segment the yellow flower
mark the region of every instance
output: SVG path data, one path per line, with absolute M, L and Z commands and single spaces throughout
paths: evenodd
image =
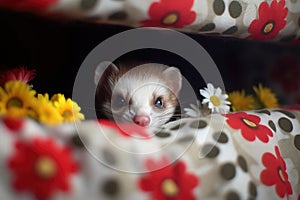
M 28 109 L 34 105 L 35 96 L 34 96 L 36 92 L 35 91 L 31 89 L 29 85 L 23 82 L 17 81 L 8 81 L 7 83 L 6 81 L 4 88 L 0 87 L 0 114 L 4 115 L 8 115 L 12 117 L 24 117 L 27 115 Z
M 272 93 L 270 89 L 266 87 L 263 87 L 262 84 L 259 84 L 258 87 L 254 86 L 253 88 L 258 98 L 258 99 L 265 108 L 274 108 L 278 107 L 278 101 L 274 93 Z
M 76 102 L 72 101 L 70 98 L 66 99 L 63 94 L 55 94 L 51 99 L 52 103 L 53 101 L 54 106 L 60 113 L 63 118 L 63 121 L 68 122 L 70 122 L 82 120 L 84 119 L 84 115 L 81 113 L 80 112 L 81 109 Z
M 243 90 L 241 91 L 236 91 L 229 93 L 229 95 L 228 99 L 231 103 L 231 107 L 233 111 L 244 111 L 257 109 L 257 106 L 254 97 L 251 95 L 246 95 L 245 91 Z
M 57 110 L 49 99 L 49 95 L 47 94 L 44 95 L 38 94 L 37 101 L 36 105 L 33 108 L 33 113 L 35 113 L 35 117 L 32 118 L 34 118 L 36 117 L 38 121 L 43 123 L 48 124 L 54 125 L 57 124 L 62 123 L 63 119 L 59 112 Z

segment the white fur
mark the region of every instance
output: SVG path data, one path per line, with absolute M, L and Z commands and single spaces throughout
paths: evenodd
M 145 64 L 132 69 L 127 72 L 122 76 L 119 79 L 112 89 L 112 94 L 122 94 L 128 103 L 130 99 L 131 104 L 124 109 L 114 109 L 108 101 L 105 106 L 104 104 L 105 109 L 111 109 L 113 115 L 114 121 L 128 122 L 132 122 L 135 115 L 145 115 L 149 116 L 150 120 L 149 126 L 158 126 L 163 124 L 167 122 L 172 116 L 175 110 L 176 106 L 171 104 L 167 102 L 163 102 L 166 107 L 163 111 L 153 107 L 154 93 L 157 96 L 168 96 L 172 92 L 176 96 L 178 92 L 181 88 L 181 75 L 178 69 L 172 67 L 170 68 L 164 65 L 158 64 L 148 63 L 150 64 Z

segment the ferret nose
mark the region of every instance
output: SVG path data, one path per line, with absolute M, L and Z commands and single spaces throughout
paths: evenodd
M 150 120 L 149 116 L 145 115 L 135 115 L 133 119 L 134 123 L 135 123 L 140 126 L 145 126 L 149 125 L 150 121 Z

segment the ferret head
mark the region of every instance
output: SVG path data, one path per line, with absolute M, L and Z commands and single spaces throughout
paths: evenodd
M 133 122 L 141 126 L 160 126 L 167 122 L 173 115 L 178 104 L 177 96 L 181 88 L 181 81 L 182 79 L 180 71 L 176 68 L 154 63 L 148 63 L 133 68 L 129 67 L 119 66 L 119 68 L 113 64 L 110 64 L 106 71 L 108 78 L 106 82 L 106 89 L 111 90 L 103 93 L 103 96 L 107 94 L 109 98 L 105 98 L 106 100 L 102 101 L 100 108 L 108 118 L 112 119 L 118 122 Z M 101 93 L 98 89 L 98 94 Z

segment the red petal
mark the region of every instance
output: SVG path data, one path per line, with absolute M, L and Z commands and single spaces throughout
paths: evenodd
M 138 183 L 140 188 L 145 191 L 151 191 L 153 190 L 155 186 L 151 180 L 151 178 L 150 178 L 146 175 L 147 176 L 142 178 L 138 181 L 140 182 Z
M 3 120 L 4 123 L 9 130 L 17 132 L 16 131 L 22 130 L 21 129 L 23 128 L 24 124 L 24 120 L 20 118 L 17 118 L 5 117 Z
M 262 159 L 262 161 L 263 165 L 267 167 L 268 168 L 277 168 L 277 160 L 276 158 L 272 153 L 268 152 L 266 153 L 264 153 Z
M 262 183 L 268 186 L 271 186 L 275 184 L 276 182 L 276 178 L 274 177 L 277 177 L 277 174 L 274 173 L 274 171 L 270 171 L 269 169 L 266 169 L 262 171 L 260 175 L 260 180 L 261 178 Z

